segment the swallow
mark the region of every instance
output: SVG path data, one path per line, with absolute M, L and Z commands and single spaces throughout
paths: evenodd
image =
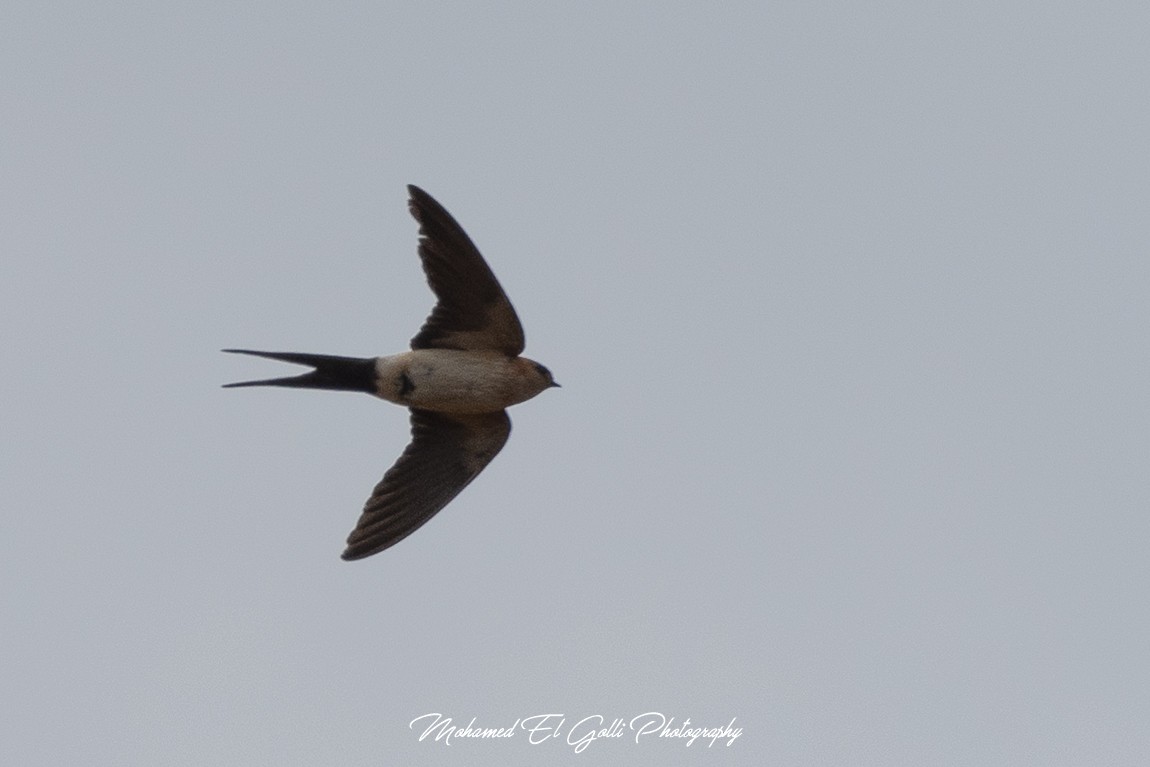
M 313 370 L 296 376 L 226 384 L 224 388 L 269 386 L 366 392 L 410 409 L 411 442 L 373 490 L 341 556 L 345 560 L 359 560 L 389 548 L 416 531 L 460 493 L 502 449 L 512 429 L 506 408 L 533 398 L 546 389 L 559 386 L 545 366 L 524 357 L 525 337 L 515 310 L 482 255 L 455 219 L 433 198 L 417 186 L 408 186 L 410 212 L 419 224 L 419 254 L 425 275 L 437 302 L 407 351 L 392 355 L 361 358 L 302 353 L 227 349 L 223 351 L 309 366 Z

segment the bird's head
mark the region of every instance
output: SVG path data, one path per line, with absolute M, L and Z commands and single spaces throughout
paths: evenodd
M 522 358 L 526 366 L 538 385 L 538 390 L 541 391 L 547 388 L 556 387 L 560 387 L 560 384 L 555 381 L 550 370 L 541 364 L 528 359 Z

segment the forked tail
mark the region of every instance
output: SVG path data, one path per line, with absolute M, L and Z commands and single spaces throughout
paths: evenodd
M 376 392 L 376 379 L 375 360 L 371 358 L 360 358 L 289 352 L 268 352 L 239 349 L 223 349 L 228 353 L 244 354 L 313 367 L 312 371 L 296 376 L 248 381 L 226 384 L 223 388 L 231 388 L 255 386 L 278 386 L 283 387 Z

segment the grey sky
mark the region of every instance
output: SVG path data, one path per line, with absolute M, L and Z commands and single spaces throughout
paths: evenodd
M 1148 569 L 1150 133 L 1150 13 L 1144 3 L 345 3 L 15 4 L 0 22 L 0 345 L 5 361 L 0 409 L 1 763 L 27 765 L 279 764 L 1010 765 L 1146 764 L 1150 758 Z M 429 311 L 404 184 L 420 184 L 461 220 L 501 280 L 525 325 L 528 355 L 550 367 L 563 387 L 513 409 L 514 435 L 486 472 L 433 521 L 391 551 L 351 565 L 338 557 L 367 493 L 407 442 L 406 412 L 359 394 L 218 388 L 290 369 L 217 353 L 226 345 L 364 356 L 402 351 Z M 575 754 L 562 738 L 420 742 L 408 722 L 431 711 L 492 728 L 543 713 L 628 719 L 653 710 L 703 727 L 742 726 L 732 746 L 621 736 Z

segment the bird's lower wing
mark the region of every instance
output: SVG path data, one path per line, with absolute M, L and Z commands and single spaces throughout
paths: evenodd
M 370 497 L 356 526 L 349 537 L 342 559 L 355 560 L 380 552 L 405 538 L 425 523 L 448 503 L 485 468 L 507 441 L 512 426 L 506 411 L 481 414 L 448 414 L 411 409 L 412 440 L 393 467 L 387 472 Z

